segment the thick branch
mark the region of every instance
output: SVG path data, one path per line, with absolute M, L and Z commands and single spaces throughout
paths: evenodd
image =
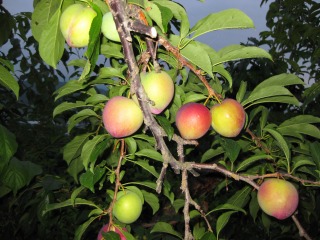
M 153 27 L 147 26 L 136 20 L 129 20 L 128 25 L 129 30 L 130 30 L 134 32 L 149 36 L 149 37 L 154 38 L 158 37 L 157 36 L 157 32 L 155 28 Z
M 150 110 L 147 97 L 141 84 L 138 65 L 136 61 L 132 45 L 130 29 L 128 27 L 128 19 L 125 10 L 124 2 L 115 0 L 109 0 L 109 6 L 114 18 L 117 29 L 118 29 L 120 38 L 123 48 L 125 59 L 128 65 L 128 70 L 130 74 L 131 78 L 131 89 L 132 95 L 136 94 L 141 108 L 143 112 L 144 118 L 144 122 L 151 131 L 155 138 L 157 143 L 157 147 L 160 151 L 163 157 L 164 163 L 164 167 L 169 163 L 174 171 L 178 174 L 182 166 L 179 166 L 179 162 L 173 157 L 170 151 L 165 143 L 163 136 L 163 130 L 158 124 L 154 118 Z M 157 186 L 157 191 L 161 192 L 161 185 Z M 158 184 L 162 184 L 162 180 L 158 180 Z M 162 175 L 164 176 L 165 171 Z

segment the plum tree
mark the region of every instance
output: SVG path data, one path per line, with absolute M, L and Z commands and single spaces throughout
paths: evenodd
M 97 14 L 91 7 L 78 3 L 68 6 L 63 12 L 60 19 L 60 29 L 64 38 L 69 46 L 74 47 L 84 47 L 88 45 L 89 41 L 89 33 L 93 19 L 95 18 Z
M 255 194 L 261 180 L 271 176 L 280 176 L 293 179 L 297 182 L 318 186 L 319 180 L 320 119 L 308 110 L 308 116 L 301 107 L 304 97 L 296 93 L 304 90 L 304 81 L 292 74 L 280 74 L 271 76 L 273 71 L 264 71 L 266 79 L 255 79 L 257 72 L 253 75 L 242 69 L 241 81 L 237 81 L 239 71 L 231 67 L 242 65 L 242 59 L 251 63 L 252 58 L 272 59 L 271 55 L 259 47 L 233 44 L 217 50 L 200 41 L 203 35 L 217 30 L 251 28 L 255 25 L 244 12 L 236 9 L 229 9 L 209 14 L 192 25 L 184 6 L 173 1 L 151 1 L 85 0 L 98 14 L 91 23 L 89 46 L 83 57 L 62 63 L 70 70 L 72 79 L 54 92 L 56 104 L 53 113 L 54 117 L 68 122 L 67 142 L 63 150 L 63 157 L 67 164 L 70 183 L 74 188 L 73 195 L 65 197 L 65 202 L 49 203 L 48 209 L 56 209 L 62 206 L 79 205 L 88 213 L 77 229 L 77 239 L 81 238 L 87 228 L 96 226 L 95 220 L 108 218 L 110 223 L 123 221 L 129 231 L 123 234 L 127 237 L 131 234 L 140 239 L 155 239 L 166 238 L 168 234 L 180 239 L 227 239 L 240 237 L 251 239 L 254 231 L 263 236 L 269 232 L 272 240 L 271 228 L 281 224 L 277 219 L 257 214 L 259 207 Z M 70 49 L 63 54 L 64 38 L 55 32 L 61 10 L 71 1 L 63 0 L 49 8 L 45 1 L 38 1 L 33 20 L 33 31 L 39 40 L 39 51 L 52 66 L 59 66 L 58 61 L 79 56 L 78 49 Z M 144 221 L 134 221 L 130 209 L 139 210 L 143 202 L 135 201 L 138 206 L 123 210 L 120 203 L 133 194 L 116 191 L 139 186 L 146 203 Z M 287 234 L 292 231 L 296 238 L 304 224 L 319 218 L 301 207 L 300 214 L 291 216 L 294 220 L 281 230 Z M 102 12 L 112 12 L 121 42 L 109 40 L 101 35 Z M 313 200 L 309 209 L 318 209 L 316 191 L 308 191 Z M 9 137 L 9 141 L 13 146 L 5 150 L 3 156 L 16 150 L 13 137 Z M 301 206 L 309 204 L 307 197 L 300 197 Z M 14 164 L 9 163 L 10 154 L 5 161 L 9 167 L 15 168 Z M 6 61 L 0 62 L 6 68 L 13 69 Z M 166 209 L 174 209 L 176 214 L 167 214 Z M 8 181 L 3 186 L 9 186 L 13 183 Z M 219 103 L 212 107 L 212 100 Z M 57 70 L 57 76 L 61 77 L 61 71 Z M 298 217 L 303 221 L 298 225 Z M 236 96 L 237 101 L 229 98 Z M 241 214 L 247 212 L 250 217 Z
M 269 215 L 281 220 L 285 219 L 291 216 L 296 210 L 298 205 L 299 199 L 299 195 L 297 190 L 292 183 L 282 179 L 272 178 L 273 179 L 268 179 L 263 182 L 258 191 L 258 195 L 257 196 L 259 205 L 264 212 Z
M 205 133 L 209 130 L 211 123 L 211 115 L 209 109 L 200 103 L 195 103 L 192 102 L 182 105 L 177 112 L 176 117 L 176 125 L 179 131 L 181 136 L 185 139 L 198 139 L 205 135 Z
M 120 227 L 113 225 L 105 224 L 100 230 L 98 234 L 97 240 L 103 240 L 105 239 L 102 234 L 103 233 L 109 232 L 112 231 L 118 234 L 119 234 L 120 240 L 126 240 L 126 238 L 123 234 L 120 229 Z M 126 229 L 124 228 L 122 228 L 122 231 L 126 231 Z
M 141 110 L 137 104 L 131 99 L 121 96 L 117 96 L 110 99 L 106 104 L 103 110 L 103 122 L 105 127 L 109 134 L 116 138 L 122 138 L 130 135 L 136 132 L 141 126 L 143 122 L 143 115 Z
M 105 37 L 113 41 L 120 42 L 120 38 L 117 30 L 116 27 L 113 17 L 111 12 L 106 12 L 108 13 L 105 13 L 102 20 L 101 31 Z
M 130 224 L 136 221 L 139 217 L 141 215 L 142 209 L 143 204 L 139 196 L 134 192 L 127 190 L 125 191 L 119 192 L 117 196 L 117 199 L 114 206 L 113 211 L 114 216 L 121 222 L 123 223 Z
M 153 70 L 149 72 L 143 72 L 140 74 L 141 78 L 141 83 L 148 97 L 152 101 L 149 105 L 153 114 L 160 114 L 171 102 L 174 95 L 174 84 L 172 78 L 164 71 L 157 72 Z
M 225 99 L 220 103 L 216 104 L 211 108 L 212 122 L 212 126 L 215 131 L 221 135 L 227 137 L 235 137 L 239 134 L 243 127 L 245 122 L 246 115 L 244 109 L 240 103 L 233 99 Z

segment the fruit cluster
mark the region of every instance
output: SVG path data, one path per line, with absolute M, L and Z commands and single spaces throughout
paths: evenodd
M 89 33 L 93 19 L 98 15 L 91 7 L 83 4 L 77 3 L 71 5 L 64 10 L 61 16 L 60 21 L 60 28 L 61 32 L 67 43 L 71 47 L 84 47 L 88 46 L 89 42 Z M 120 38 L 111 12 L 104 13 L 102 20 L 101 31 L 106 38 L 113 41 L 120 42 Z
M 240 103 L 233 99 L 227 99 L 217 103 L 210 109 L 204 105 L 199 103 L 190 102 L 183 105 L 178 109 L 175 120 L 176 126 L 180 134 L 184 139 L 193 140 L 203 137 L 208 131 L 212 127 L 215 132 L 225 137 L 237 137 L 245 125 L 246 114 L 244 109 Z M 105 128 L 110 135 L 116 138 L 123 138 L 132 135 L 142 126 L 144 118 L 143 113 L 139 106 L 137 97 L 133 95 L 132 99 L 121 96 L 114 96 L 106 104 L 104 108 L 102 117 Z M 296 210 L 298 205 L 299 199 L 298 191 L 290 182 L 279 179 L 268 179 L 260 186 L 257 196 L 259 206 L 265 213 L 278 219 L 285 219 L 291 216 Z M 62 14 L 60 20 L 60 28 L 63 36 L 70 47 L 84 47 L 88 45 L 90 36 L 89 34 L 92 23 L 97 14 L 91 7 L 79 3 L 68 6 Z M 148 72 L 143 72 L 140 74 L 141 82 L 148 99 L 148 103 L 151 113 L 156 114 L 162 113 L 170 104 L 174 96 L 175 85 L 171 77 L 164 71 L 157 71 L 153 70 Z M 119 192 L 113 210 L 113 214 L 117 220 L 125 224 L 130 224 L 137 220 L 142 212 L 143 198 L 134 192 L 128 190 Z M 111 11 L 103 15 L 101 26 L 101 31 L 104 36 L 111 41 L 120 42 L 120 38 Z M 98 240 L 102 240 L 104 232 L 114 232 L 119 234 L 121 239 L 126 239 L 123 233 L 127 229 L 110 224 L 106 224 L 101 229 L 98 236 Z
M 210 111 L 204 104 L 190 102 L 181 106 L 177 112 L 175 122 L 180 134 L 184 139 L 193 140 L 198 139 L 205 135 L 211 126 L 219 134 L 226 137 L 236 137 L 240 132 L 244 126 L 246 115 L 244 110 L 240 103 L 232 99 L 226 99 L 220 103 L 213 106 Z M 136 132 L 143 124 L 143 113 L 139 107 L 137 98 L 135 96 L 131 99 L 121 96 L 117 96 L 110 99 L 106 104 L 103 111 L 103 119 L 104 125 L 109 134 L 116 138 L 122 138 L 130 135 Z M 150 111 L 154 114 L 159 114 L 169 105 L 173 98 L 174 94 L 174 83 L 170 76 L 164 71 L 158 72 L 152 71 L 145 73 L 141 73 L 141 82 L 147 95 L 149 100 Z
M 178 111 L 176 117 L 176 125 L 182 137 L 186 139 L 198 139 L 205 135 L 211 125 L 215 131 L 225 137 L 235 137 L 239 134 L 243 127 L 245 122 L 245 112 L 241 104 L 232 99 L 226 99 L 220 104 L 213 106 L 210 111 L 207 107 L 198 103 L 188 103 L 182 106 Z M 103 121 L 106 129 L 114 138 L 122 138 L 131 135 L 137 131 L 143 123 L 143 115 L 141 110 L 138 105 L 138 100 L 134 95 L 132 99 L 118 96 L 109 100 L 103 111 Z M 92 22 L 97 14 L 91 7 L 78 3 L 66 8 L 62 14 L 60 20 L 60 29 L 69 46 L 76 47 L 84 47 L 88 45 L 89 41 L 89 33 Z M 150 102 L 150 111 L 154 114 L 160 114 L 170 103 L 174 95 L 174 83 L 170 76 L 164 71 L 149 71 L 140 74 L 141 82 Z M 101 31 L 105 37 L 113 41 L 121 42 L 119 36 L 111 11 L 103 15 L 102 22 Z

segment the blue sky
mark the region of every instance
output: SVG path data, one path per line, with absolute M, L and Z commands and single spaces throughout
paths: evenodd
M 260 32 L 266 29 L 265 22 L 265 18 L 268 7 L 265 5 L 260 7 L 260 0 L 206 0 L 204 3 L 197 0 L 175 0 L 182 4 L 186 9 L 192 26 L 199 20 L 209 14 L 230 8 L 236 8 L 241 10 L 244 12 L 254 21 L 255 29 L 243 30 L 229 30 L 212 32 L 200 37 L 197 40 L 201 41 L 209 45 L 215 49 L 218 50 L 227 45 L 232 44 L 237 44 L 241 42 L 246 42 L 249 37 L 258 37 Z M 3 0 L 3 6 L 13 14 L 23 11 L 33 11 L 33 0 Z
M 196 40 L 207 44 L 217 51 L 226 46 L 234 44 L 246 43 L 249 37 L 254 37 L 258 38 L 260 32 L 267 29 L 265 25 L 266 21 L 265 19 L 268 6 L 260 7 L 260 0 L 206 0 L 204 3 L 197 0 L 174 0 L 184 6 L 188 14 L 191 27 L 198 21 L 208 15 L 208 14 L 231 8 L 239 9 L 248 15 L 253 21 L 255 25 L 255 29 L 237 30 L 229 30 L 210 32 L 199 37 Z M 3 0 L 3 5 L 12 15 L 22 12 L 33 12 L 33 0 Z M 6 52 L 11 47 L 8 43 L 2 46 L 2 51 Z

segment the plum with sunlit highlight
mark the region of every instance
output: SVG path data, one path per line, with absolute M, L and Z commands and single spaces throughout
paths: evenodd
M 296 211 L 299 201 L 299 195 L 297 190 L 292 183 L 282 179 L 272 178 L 273 179 L 268 179 L 262 183 L 258 191 L 257 197 L 259 205 L 264 212 L 269 215 L 281 220 L 285 219 L 289 217 Z
M 121 138 L 126 137 L 133 134 L 140 128 L 143 123 L 143 114 L 139 106 L 131 99 L 121 96 L 117 96 L 110 99 L 106 104 L 103 111 L 103 122 L 106 129 L 109 134 L 116 138 Z
M 193 140 L 198 139 L 205 135 L 209 129 L 211 124 L 211 115 L 209 109 L 200 103 L 195 103 L 191 102 L 185 104 L 178 109 L 176 116 L 176 125 L 179 131 L 181 136 L 185 139 L 189 140 Z

